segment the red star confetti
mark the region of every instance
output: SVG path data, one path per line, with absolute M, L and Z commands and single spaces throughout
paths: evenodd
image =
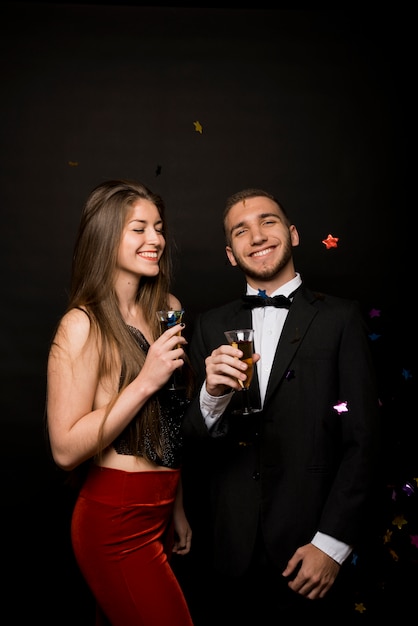
M 196 132 L 200 132 L 198 133 L 202 134 L 203 130 L 202 126 L 199 121 L 194 121 L 196 122 L 193 122 Z
M 375 309 L 374 308 L 370 310 L 369 315 L 370 318 L 379 317 L 380 317 L 381 310 Z
M 340 414 L 348 411 L 347 404 L 347 402 L 342 402 L 338 404 L 333 406 L 334 410 L 335 410 Z
M 322 243 L 326 246 L 327 249 L 333 248 L 336 248 L 339 240 L 339 238 L 335 237 L 333 237 L 330 233 L 327 238 L 323 240 L 322 239 Z
M 411 544 L 417 548 L 418 548 L 418 535 L 412 535 L 410 536 Z
M 355 611 L 356 611 L 362 614 L 363 612 L 367 610 L 363 603 L 355 603 Z

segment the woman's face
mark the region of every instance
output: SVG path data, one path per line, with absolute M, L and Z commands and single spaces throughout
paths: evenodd
M 138 199 L 132 207 L 127 216 L 120 243 L 117 260 L 117 268 L 118 273 L 134 275 L 136 279 L 145 276 L 153 277 L 159 273 L 159 262 L 165 247 L 165 238 L 163 232 L 163 222 L 157 208 L 151 201 L 144 199 Z

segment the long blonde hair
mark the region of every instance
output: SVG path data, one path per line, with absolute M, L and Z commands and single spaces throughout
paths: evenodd
M 155 205 L 162 220 L 163 232 L 166 244 L 159 263 L 159 273 L 154 277 L 142 277 L 136 298 L 149 325 L 153 341 L 160 335 L 160 328 L 155 311 L 168 307 L 168 299 L 171 280 L 172 261 L 163 199 L 139 182 L 124 180 L 109 180 L 95 187 L 88 197 L 82 212 L 74 249 L 69 297 L 67 309 L 80 308 L 86 312 L 90 321 L 90 340 L 100 345 L 99 378 L 103 379 L 109 377 L 114 380 L 116 373 L 120 378 L 119 391 L 111 400 L 104 420 L 122 390 L 136 377 L 143 365 L 146 354 L 134 340 L 122 317 L 113 283 L 118 252 L 127 214 L 138 199 L 147 199 Z M 141 445 L 145 431 L 151 436 L 152 443 L 157 452 L 161 449 L 157 400 L 152 398 L 142 407 L 140 420 L 132 420 L 130 436 L 135 451 L 139 450 L 142 456 L 148 456 Z M 102 432 L 98 440 L 97 456 L 103 452 Z

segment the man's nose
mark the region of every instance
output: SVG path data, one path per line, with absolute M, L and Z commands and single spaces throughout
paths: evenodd
M 252 243 L 258 243 L 264 240 L 265 238 L 263 231 L 258 227 L 256 226 L 251 228 L 250 233 Z

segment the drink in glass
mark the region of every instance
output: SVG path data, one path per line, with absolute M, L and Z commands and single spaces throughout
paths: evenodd
M 157 311 L 157 317 L 160 323 L 161 331 L 162 332 L 182 322 L 184 312 L 183 308 L 179 310 L 161 310 Z M 168 390 L 173 391 L 179 388 L 176 381 L 176 372 L 174 372 L 170 380 Z M 181 335 L 181 329 L 176 335 Z
M 253 376 L 253 364 L 254 342 L 254 329 L 237 329 L 235 330 L 225 331 L 225 337 L 230 345 L 241 350 L 244 353 L 240 360 L 246 362 L 248 366 L 246 373 L 247 377 L 245 381 L 239 380 L 243 393 L 243 409 L 242 413 L 245 415 L 252 413 L 259 412 L 259 409 L 252 409 L 249 402 L 248 390 Z

